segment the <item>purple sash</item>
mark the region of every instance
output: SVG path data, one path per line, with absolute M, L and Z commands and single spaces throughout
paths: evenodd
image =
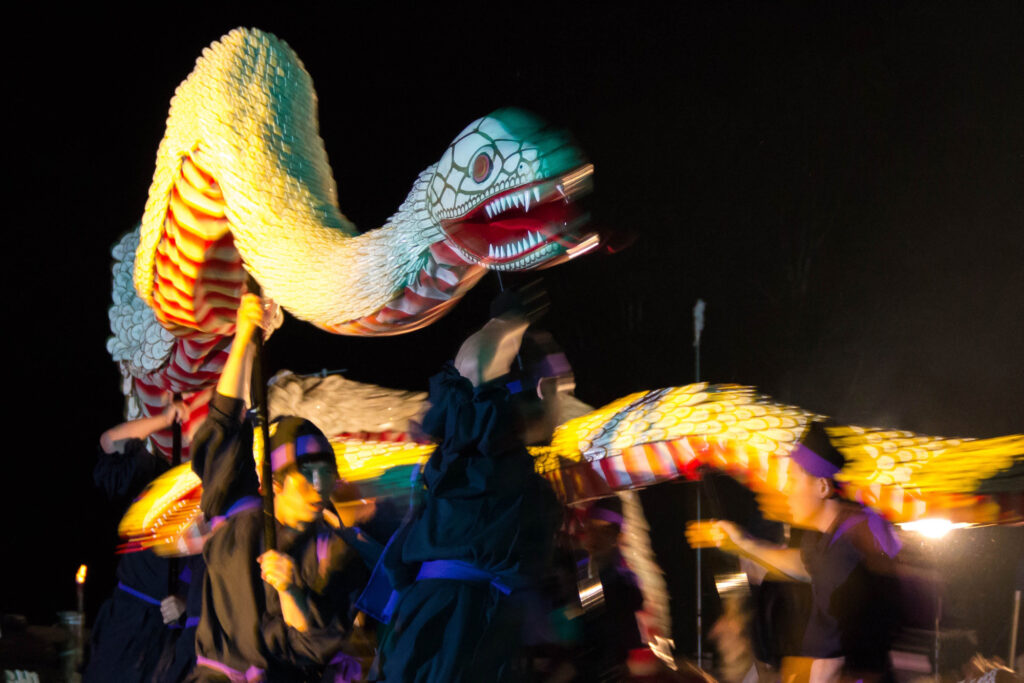
M 226 665 L 198 654 L 196 660 L 198 666 L 204 666 L 219 672 L 226 676 L 233 683 L 262 683 L 265 679 L 263 670 L 251 665 L 244 673 L 236 670 Z
M 156 599 L 121 582 L 119 582 L 117 588 L 147 603 L 158 607 L 161 605 L 161 601 Z
M 417 576 L 417 581 L 428 579 L 443 579 L 477 583 L 489 583 L 505 595 L 511 594 L 512 589 L 499 575 L 480 569 L 469 563 L 456 560 L 437 560 L 422 563 L 420 570 Z
M 232 516 L 244 511 L 262 506 L 262 499 L 256 496 L 245 496 L 234 503 L 224 515 L 214 517 L 211 521 L 211 528 L 215 530 Z
M 886 521 L 874 511 L 865 509 L 846 518 L 833 535 L 829 542 L 829 548 L 841 536 L 862 521 L 866 519 L 870 531 L 881 549 L 888 557 L 892 558 L 896 556 L 902 547 L 900 540 L 893 533 Z

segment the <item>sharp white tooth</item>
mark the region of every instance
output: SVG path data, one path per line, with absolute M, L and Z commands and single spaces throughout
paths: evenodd
M 522 194 L 523 201 L 524 207 L 524 212 L 528 212 L 530 203 L 530 195 L 529 190 L 524 190 Z
M 494 255 L 494 246 L 492 242 L 491 244 L 487 245 L 489 246 L 488 251 L 488 258 L 492 258 Z
M 533 246 L 537 245 L 540 241 L 538 233 L 532 232 L 529 235 L 530 245 Z
M 521 206 L 522 201 L 521 196 L 519 193 L 515 193 L 517 194 L 513 195 L 513 200 L 516 206 Z
M 528 242 L 528 238 L 524 238 L 520 240 L 517 251 L 521 254 L 526 251 L 529 246 Z
M 490 205 L 488 205 L 485 207 L 488 218 L 492 218 L 493 217 L 493 213 Z
M 540 202 L 540 192 L 539 187 L 534 187 L 533 190 L 534 197 L 536 201 Z

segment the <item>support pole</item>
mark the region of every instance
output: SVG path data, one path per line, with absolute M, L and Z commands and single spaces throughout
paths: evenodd
M 696 550 L 696 624 L 697 646 L 697 664 L 699 668 L 703 669 L 703 658 L 702 611 L 702 593 L 701 550 L 698 546 Z M 701 520 L 701 507 L 700 503 L 701 493 L 701 487 L 698 481 L 697 493 L 696 512 L 697 523 Z
M 1008 666 L 1015 669 L 1016 655 L 1016 647 L 1020 618 L 1021 596 L 1021 590 L 1017 589 L 1014 593 L 1014 602 L 1011 626 L 1011 631 L 1008 662 Z M 1017 674 L 1021 674 L 1021 671 L 1016 671 Z
M 696 550 L 696 627 L 697 649 L 697 666 L 703 670 L 703 644 L 702 621 L 702 556 L 701 549 L 699 546 Z M 705 303 L 702 299 L 698 299 L 693 309 L 694 325 L 694 340 L 693 344 L 695 351 L 695 382 L 700 382 L 700 352 L 701 336 L 704 325 L 704 317 Z M 699 524 L 701 518 L 701 486 L 698 481 L 696 505 L 696 520 Z
M 176 420 L 171 424 L 172 438 L 172 466 L 175 467 L 181 464 L 182 458 L 182 424 Z M 181 393 L 174 393 L 172 397 L 172 402 L 182 401 L 182 397 Z
M 940 656 L 940 625 L 942 606 L 942 597 L 940 592 L 936 597 L 935 628 L 934 653 L 934 677 L 935 683 L 940 683 L 941 679 L 939 658 Z
M 172 444 L 171 463 L 172 467 L 176 467 L 180 465 L 182 461 L 182 424 L 176 420 L 171 424 Z M 177 580 L 180 568 L 177 558 L 171 558 L 168 567 L 168 591 L 167 595 L 174 595 L 177 587 Z M 172 403 L 182 400 L 182 393 L 174 393 L 172 397 Z

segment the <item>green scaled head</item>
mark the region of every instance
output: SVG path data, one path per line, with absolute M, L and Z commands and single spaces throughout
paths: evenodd
M 512 108 L 498 110 L 470 124 L 445 151 L 428 184 L 427 199 L 432 216 L 442 228 L 450 245 L 469 262 L 497 270 L 524 270 L 549 266 L 577 255 L 597 244 L 597 236 L 586 233 L 587 216 L 575 202 L 590 190 L 593 169 L 566 133 L 553 127 L 529 112 Z

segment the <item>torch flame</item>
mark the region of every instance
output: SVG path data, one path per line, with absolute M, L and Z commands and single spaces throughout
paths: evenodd
M 87 566 L 83 564 L 78 569 L 75 577 L 76 583 L 80 584 L 84 584 L 85 580 L 86 580 Z

